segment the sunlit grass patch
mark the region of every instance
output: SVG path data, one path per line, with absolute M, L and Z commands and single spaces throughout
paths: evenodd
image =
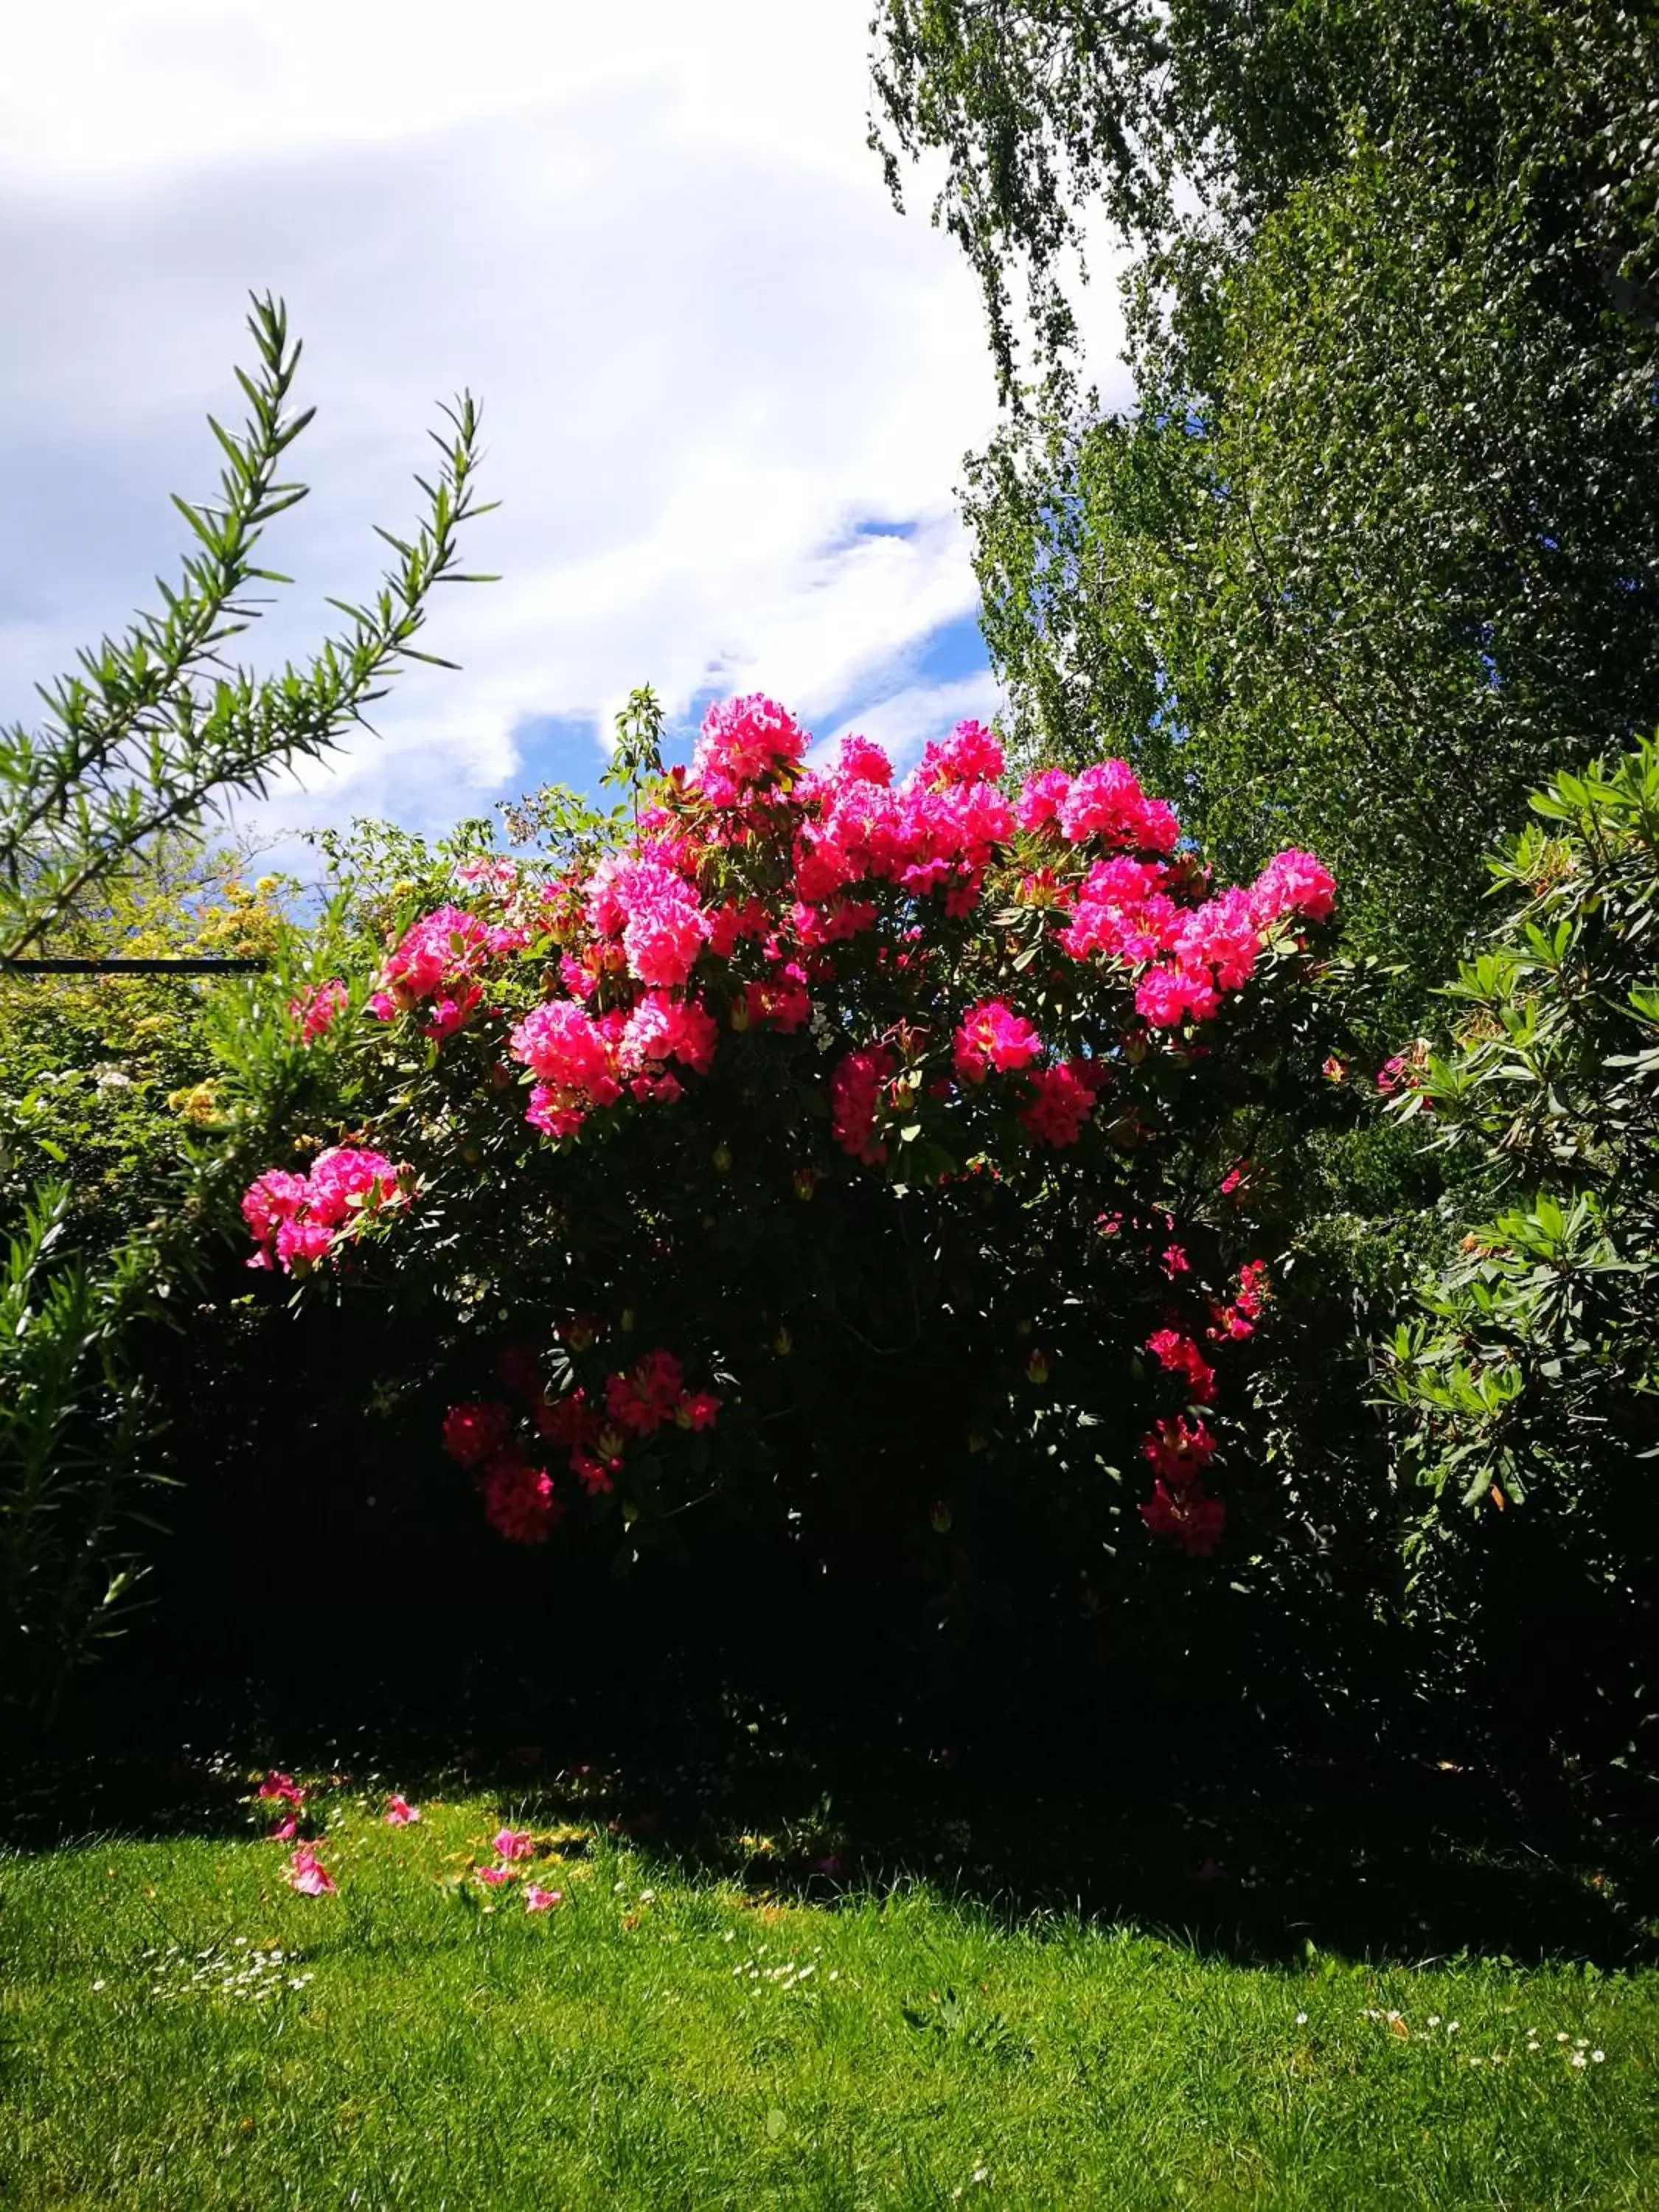
M 21 2207 L 473 2207 L 512 2201 L 561 2206 L 1644 2206 L 1659 2200 L 1659 1978 L 1484 1963 L 1371 1968 L 1313 1953 L 1294 1969 L 1237 1965 L 1155 1934 L 1052 1916 L 1012 1930 L 918 1884 L 817 1904 L 690 1875 L 592 1822 L 538 1821 L 535 1807 L 476 1797 L 419 1802 L 419 1819 L 389 1826 L 386 1798 L 338 1789 L 310 1795 L 311 1848 L 337 1887 L 306 1895 L 289 1881 L 296 1839 L 95 1841 L 0 1863 L 4 2064 L 0 2197 Z

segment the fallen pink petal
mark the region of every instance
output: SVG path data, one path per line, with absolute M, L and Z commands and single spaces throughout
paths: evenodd
M 335 1893 L 338 1885 L 317 1858 L 311 1846 L 302 1845 L 296 1849 L 285 1872 L 285 1879 L 297 1893 L 313 1896 Z

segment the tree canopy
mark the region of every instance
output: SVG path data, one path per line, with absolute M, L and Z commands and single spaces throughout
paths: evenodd
M 1341 872 L 1361 941 L 1389 940 L 1425 983 L 1446 968 L 1486 890 L 1483 854 L 1553 768 L 1629 742 L 1659 719 L 1659 29 L 1634 7 L 1536 0 L 1342 0 L 1233 8 L 1182 0 L 1156 13 L 1069 0 L 889 0 L 877 25 L 878 137 L 896 185 L 901 154 L 943 150 L 948 170 L 934 214 L 957 234 L 984 283 L 1010 421 L 969 474 L 988 641 L 1013 697 L 1015 735 L 1031 756 L 1070 760 L 1123 750 L 1232 868 L 1291 838 L 1316 846 Z M 1097 210 L 1133 249 L 1124 288 L 1135 405 L 1114 416 L 1078 388 L 1066 256 Z M 1018 356 L 1013 288 L 1023 278 L 1031 311 L 1030 359 Z

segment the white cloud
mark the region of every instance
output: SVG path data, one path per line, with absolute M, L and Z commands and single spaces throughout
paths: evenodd
M 909 684 L 846 720 L 821 749 L 824 757 L 830 756 L 842 736 L 857 732 L 881 745 L 901 770 L 913 764 L 929 738 L 969 718 L 989 723 L 1005 702 L 993 673 L 988 669 L 945 683 Z
M 0 361 L 0 714 L 28 715 L 30 680 L 65 665 L 75 643 L 124 621 L 149 575 L 174 567 L 179 533 L 167 494 L 204 487 L 214 459 L 200 414 L 228 410 L 245 288 L 279 289 L 307 345 L 302 395 L 320 410 L 294 458 L 316 491 L 274 529 L 269 557 L 300 580 L 257 652 L 305 653 L 318 636 L 325 592 L 359 597 L 380 564 L 369 524 L 407 520 L 434 400 L 466 382 L 485 395 L 489 489 L 506 504 L 478 527 L 467 564 L 503 571 L 501 584 L 439 594 L 428 642 L 465 672 L 410 671 L 377 716 L 382 731 L 273 810 L 284 823 L 374 808 L 430 824 L 534 775 L 518 732 L 543 717 L 603 726 L 633 684 L 650 680 L 677 714 L 710 690 L 769 688 L 817 727 L 860 706 L 920 744 L 926 715 L 987 711 L 915 673 L 928 638 L 976 605 L 954 496 L 962 457 L 994 428 L 994 390 L 975 288 L 956 248 L 917 212 L 896 217 L 865 142 L 867 0 L 706 0 L 703 5 L 447 7 L 291 0 L 282 9 L 70 0 L 14 27 L 0 102 L 0 265 L 9 296 L 29 300 Z M 908 526 L 903 536 L 860 533 L 867 519 Z

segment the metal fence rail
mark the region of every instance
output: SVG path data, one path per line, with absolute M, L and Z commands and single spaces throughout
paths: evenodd
M 78 975 L 98 974 L 135 975 L 227 974 L 254 974 L 264 972 L 269 963 L 260 957 L 182 957 L 170 958 L 113 957 L 0 958 L 0 975 Z

